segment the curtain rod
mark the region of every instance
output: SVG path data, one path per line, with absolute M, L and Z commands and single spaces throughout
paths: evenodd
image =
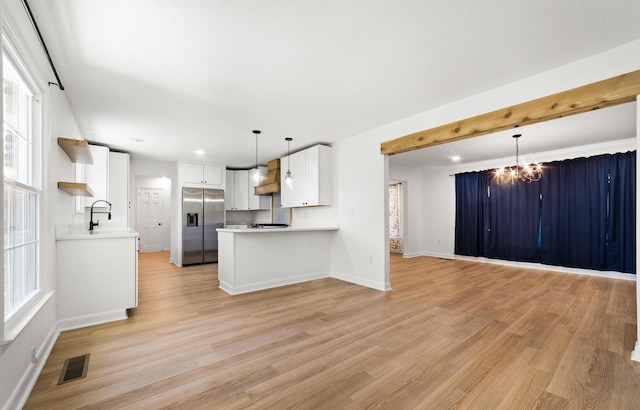
M 58 83 L 49 82 L 49 85 L 57 85 L 60 90 L 64 91 L 64 87 L 62 83 L 52 60 L 50 54 L 46 45 L 39 29 L 27 0 L 22 0 L 23 5 L 26 10 L 33 27 L 39 39 L 40 43 L 52 69 Z

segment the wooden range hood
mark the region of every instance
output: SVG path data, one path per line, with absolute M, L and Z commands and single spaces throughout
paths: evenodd
M 271 195 L 274 193 L 278 193 L 281 191 L 280 178 L 280 159 L 276 158 L 268 162 L 267 173 L 258 186 L 254 187 L 254 195 Z

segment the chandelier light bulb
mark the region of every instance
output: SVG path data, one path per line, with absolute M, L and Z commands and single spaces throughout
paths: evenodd
M 521 137 L 521 134 L 512 135 L 516 142 L 516 152 L 515 165 L 511 167 L 505 167 L 494 170 L 494 176 L 499 183 L 506 183 L 510 182 L 512 185 L 518 179 L 528 183 L 540 181 L 542 174 L 542 169 L 543 167 L 541 163 L 537 163 L 527 164 L 520 161 L 519 156 L 518 138 Z

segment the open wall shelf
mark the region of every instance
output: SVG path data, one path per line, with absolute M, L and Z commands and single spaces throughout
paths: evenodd
M 71 139 L 62 137 L 58 137 L 58 144 L 65 152 L 72 162 L 76 163 L 87 164 L 93 164 L 93 158 L 90 150 L 89 149 L 87 141 L 83 140 Z
M 93 197 L 93 193 L 89 187 L 86 183 L 66 182 L 58 182 L 58 188 L 65 191 L 69 194 L 74 196 L 78 196 Z
M 58 137 L 58 144 L 64 151 L 72 162 L 76 163 L 92 165 L 94 163 L 92 155 L 87 142 L 88 141 Z M 58 182 L 58 188 L 73 196 L 94 197 L 93 193 L 87 183 L 71 182 Z

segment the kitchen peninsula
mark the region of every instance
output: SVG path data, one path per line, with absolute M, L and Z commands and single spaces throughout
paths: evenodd
M 289 227 L 285 228 L 276 228 L 236 229 L 218 228 L 219 254 L 218 275 L 221 289 L 232 295 L 245 293 L 328 277 L 330 270 L 330 246 L 338 227 Z

